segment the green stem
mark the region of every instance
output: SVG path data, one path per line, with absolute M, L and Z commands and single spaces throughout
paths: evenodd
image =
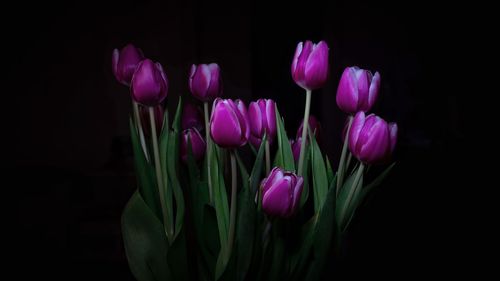
M 213 201 L 212 183 L 211 178 L 211 170 L 210 166 L 211 160 L 211 145 L 212 145 L 211 141 L 210 132 L 209 113 L 208 102 L 204 102 L 205 127 L 206 134 L 207 152 L 207 177 L 209 193 L 209 199 L 211 204 Z
M 349 210 L 349 207 L 353 198 L 356 193 L 359 181 L 361 179 L 364 169 L 365 165 L 361 162 L 351 187 L 349 191 L 348 196 L 344 205 L 341 211 L 340 218 L 340 222 L 344 222 L 345 218 L 344 218 L 346 214 L 345 213 L 348 208 Z
M 237 206 L 236 201 L 237 185 L 236 162 L 235 155 L 235 151 L 231 150 L 230 154 L 231 162 L 231 168 L 232 182 L 231 195 L 230 218 L 229 232 L 228 243 L 228 258 L 231 254 L 233 245 L 234 242 L 236 217 L 236 208 Z
M 149 106 L 149 112 L 151 127 L 152 139 L 154 156 L 156 175 L 158 186 L 159 193 L 164 225 L 166 235 L 169 241 L 173 234 L 173 229 L 170 230 L 167 226 L 168 222 L 167 218 L 168 216 L 168 212 L 167 207 L 165 203 L 165 193 L 167 189 L 167 185 L 163 183 L 163 176 L 162 178 L 160 159 L 156 128 L 155 119 L 154 108 Z M 170 224 L 170 228 L 172 228 L 172 224 Z
M 303 124 L 302 136 L 300 152 L 298 167 L 298 175 L 302 177 L 305 154 L 305 144 L 306 144 L 308 128 L 309 122 L 308 123 L 310 111 L 311 97 L 311 90 L 306 90 L 306 100 L 304 117 Z
M 266 175 L 268 175 L 270 171 L 271 162 L 270 157 L 270 143 L 268 139 L 266 138 L 265 144 L 265 148 L 266 166 Z
M 133 109 L 137 132 L 139 136 L 141 145 L 142 148 L 146 159 L 149 163 L 149 155 L 148 153 L 144 135 L 144 132 L 142 127 L 142 123 L 140 118 L 139 109 L 138 103 L 132 100 L 132 103 Z
M 347 152 L 349 133 L 352 124 L 352 120 L 353 120 L 352 116 L 349 116 L 348 119 L 349 121 L 347 130 L 343 145 L 342 152 L 339 164 L 337 181 L 336 196 L 337 198 L 342 186 L 344 177 L 345 169 L 345 160 Z

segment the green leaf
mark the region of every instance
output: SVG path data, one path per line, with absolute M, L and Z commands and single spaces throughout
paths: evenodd
M 279 166 L 288 171 L 295 171 L 295 164 L 293 154 L 287 134 L 284 126 L 284 122 L 282 118 L 279 113 L 277 106 L 276 107 L 277 133 L 278 151 L 275 162 Z
M 309 133 L 309 139 L 311 143 L 311 156 L 313 183 L 313 190 L 314 208 L 315 212 L 319 211 L 323 204 L 325 199 L 328 192 L 328 179 L 324 160 L 320 149 L 315 139 L 316 138 Z
M 252 193 L 249 188 L 243 188 L 240 193 L 238 199 L 238 206 L 236 226 L 236 239 L 237 275 L 237 280 L 244 280 L 250 265 L 252 257 L 256 218 L 256 207 Z
M 179 165 L 179 133 L 175 131 L 171 131 L 170 133 L 168 145 L 168 154 L 169 156 L 167 162 L 168 162 L 167 166 L 169 182 L 169 185 L 172 189 L 176 204 L 176 210 L 175 229 L 174 240 L 178 235 L 183 225 L 185 208 L 185 204 L 181 187 L 177 175 L 177 171 L 176 169 Z
M 292 280 L 303 280 L 303 277 L 300 276 L 310 256 L 311 248 L 313 241 L 313 236 L 315 229 L 315 225 L 317 220 L 318 214 L 316 214 L 308 220 L 302 227 L 301 230 L 300 239 L 301 243 L 299 247 L 298 251 L 291 256 L 291 272 Z
M 335 202 L 336 193 L 334 188 L 329 188 L 326 199 L 318 215 L 318 219 L 315 225 L 315 228 L 313 242 L 313 259 L 308 269 L 307 275 L 304 280 L 319 280 L 331 247 L 332 238 L 335 239 L 338 234 L 337 228 L 337 224 L 335 220 L 335 209 L 336 200 Z
M 337 199 L 336 210 L 336 219 L 339 225 L 339 229 L 344 230 L 346 226 L 347 221 L 351 218 L 353 211 L 357 205 L 356 205 L 359 200 L 359 195 L 361 194 L 363 179 L 362 181 L 362 176 L 358 184 L 357 192 L 353 196 L 350 203 L 351 208 L 348 206 L 350 202 L 347 202 L 349 195 L 352 189 L 357 189 L 353 185 L 357 172 L 360 167 L 358 167 L 349 177 L 344 183 L 340 192 Z
M 309 197 L 310 190 L 309 181 L 309 173 L 308 173 L 310 166 L 310 160 L 311 156 L 310 149 L 308 149 L 308 144 L 306 143 L 305 149 L 306 153 L 304 159 L 304 172 L 303 177 L 304 183 L 300 201 L 300 208 L 301 208 L 306 204 L 307 200 Z
M 325 159 L 326 169 L 328 181 L 329 186 L 331 186 L 331 183 L 334 178 L 334 173 L 329 159 L 327 155 L 325 153 Z
M 162 213 L 160 207 L 160 202 L 158 193 L 156 180 L 154 172 L 153 166 L 147 161 L 140 143 L 135 126 L 131 117 L 129 122 L 130 128 L 131 139 L 134 156 L 134 163 L 138 185 L 139 192 L 144 200 L 147 206 L 149 206 L 159 220 L 163 219 L 162 218 Z
M 394 162 L 388 167 L 372 182 L 365 187 L 364 187 L 362 192 L 362 196 L 361 200 L 363 200 L 370 191 L 375 187 L 376 187 L 382 183 L 382 182 L 389 173 L 392 170 L 396 163 Z
M 262 140 L 261 145 L 258 151 L 251 174 L 249 180 L 250 187 L 253 193 L 257 192 L 258 187 L 260 183 L 264 158 L 265 148 L 265 142 L 267 138 L 265 134 Z
M 174 222 L 173 212 L 172 195 L 172 191 L 171 184 L 168 177 L 167 170 L 167 164 L 168 148 L 169 134 L 170 130 L 169 127 L 168 110 L 165 110 L 164 115 L 164 119 L 159 141 L 160 161 L 161 170 L 163 181 L 165 186 L 163 187 L 165 191 L 164 196 L 165 207 L 168 209 L 166 222 L 167 224 L 166 229 L 173 229 L 172 226 Z
M 123 237 L 126 254 L 130 268 L 135 278 L 140 281 L 153 281 L 172 280 L 169 266 L 167 262 L 168 243 L 166 237 L 163 225 L 148 207 L 138 192 L 135 192 L 130 199 L 123 212 L 121 220 Z
M 236 159 L 238 164 L 239 169 L 241 178 L 242 180 L 243 189 L 248 189 L 249 183 L 249 175 L 244 164 L 237 151 L 235 150 Z
M 223 175 L 219 161 L 219 154 L 217 150 L 215 142 L 211 147 L 212 148 L 211 167 L 211 177 L 213 186 L 212 186 L 214 193 L 214 201 L 217 220 L 221 247 L 222 248 L 226 245 L 228 240 L 229 222 L 229 210 L 226 189 Z
M 173 279 L 171 280 L 189 280 L 188 261 L 186 244 L 185 229 L 183 228 L 179 235 L 176 238 L 171 245 L 169 249 L 167 257 Z

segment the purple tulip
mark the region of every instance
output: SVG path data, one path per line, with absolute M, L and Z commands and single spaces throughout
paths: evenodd
M 200 161 L 203 157 L 205 153 L 206 145 L 205 141 L 199 132 L 196 128 L 191 128 L 183 131 L 182 134 L 180 149 L 181 159 L 186 165 L 188 162 L 188 139 L 189 139 L 191 146 L 193 157 L 196 161 Z
M 365 117 L 365 113 L 361 110 L 354 117 L 349 135 L 349 148 L 352 154 L 363 163 L 374 164 L 384 162 L 390 158 L 395 146 L 397 138 L 397 126 L 394 122 L 389 124 L 381 118 L 373 114 L 371 114 Z
M 257 148 L 260 147 L 264 134 L 267 134 L 267 138 L 271 144 L 276 136 L 276 119 L 275 102 L 270 99 L 260 99 L 255 102 L 251 102 L 249 106 L 248 113 L 249 120 L 250 124 L 250 141 L 253 146 Z
M 197 66 L 193 64 L 190 71 L 189 80 L 189 87 L 191 92 L 195 97 L 201 101 L 205 102 L 210 101 L 220 96 L 221 96 L 223 87 L 222 86 L 222 80 L 220 74 L 220 68 L 215 62 L 210 64 L 201 64 Z
M 129 86 L 133 75 L 138 65 L 144 58 L 142 51 L 131 44 L 127 44 L 120 52 L 117 48 L 113 50 L 112 59 L 112 64 L 113 72 L 117 80 L 123 84 Z
M 182 128 L 183 130 L 192 128 L 196 128 L 197 130 L 201 132 L 204 128 L 204 123 L 202 113 L 200 109 L 196 106 L 190 103 L 186 103 L 183 109 L 181 123 L 182 121 Z
M 303 187 L 303 178 L 297 175 L 292 172 L 286 171 L 278 167 L 273 168 L 268 177 L 261 182 L 262 198 L 262 208 L 268 215 L 273 216 L 287 218 L 292 216 L 296 211 L 299 205 L 301 195 Z
M 149 107 L 139 106 L 139 112 L 144 135 L 149 136 L 151 136 L 151 124 L 150 122 Z M 160 105 L 154 107 L 154 115 L 157 134 L 158 136 L 160 131 L 161 132 L 163 124 L 164 112 L 164 108 Z
M 240 147 L 246 144 L 249 138 L 250 133 L 249 126 L 248 116 L 246 108 L 243 102 L 240 100 L 233 101 L 229 99 L 222 99 L 218 98 L 214 101 L 210 123 L 210 133 L 215 143 L 224 148 L 235 148 Z
M 313 133 L 316 138 L 316 140 L 320 140 L 320 137 L 321 125 L 317 119 L 314 116 L 310 115 L 308 121 L 309 119 L 308 124 L 309 122 L 308 130 L 310 130 L 312 134 Z M 303 125 L 303 120 L 302 120 L 296 136 L 297 139 L 302 137 Z
M 374 76 L 370 71 L 359 68 L 355 66 L 353 67 L 347 67 L 343 73 L 337 91 L 336 101 L 340 109 L 349 114 L 354 114 L 360 111 L 366 112 L 371 109 L 377 98 L 380 86 L 380 76 L 377 71 Z
M 291 68 L 292 76 L 295 82 L 301 87 L 307 90 L 314 90 L 323 87 L 329 75 L 329 62 L 328 53 L 329 49 L 325 41 L 321 41 L 317 44 L 314 44 L 310 41 L 306 41 L 305 43 L 301 42 L 297 45 Z
M 168 81 L 161 65 L 162 64 L 156 63 L 148 59 L 144 59 L 138 66 L 132 78 L 131 85 L 133 99 L 138 103 L 147 106 L 156 106 L 162 102 L 166 98 L 168 90 Z
M 290 143 L 293 155 L 295 162 L 296 162 L 299 160 L 301 148 L 301 142 L 302 138 L 300 137 L 298 137 L 297 140 L 290 139 Z

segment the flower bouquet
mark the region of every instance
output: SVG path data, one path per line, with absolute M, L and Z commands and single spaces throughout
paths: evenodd
M 371 165 L 388 165 L 396 143 L 397 126 L 373 114 L 366 115 L 375 102 L 379 91 L 380 74 L 354 67 L 347 67 L 340 78 L 336 99 L 339 108 L 349 115 L 342 136 L 344 141 L 338 170 L 334 171 L 328 157 L 321 151 L 317 138 L 320 133 L 320 124 L 310 113 L 312 91 L 323 87 L 329 75 L 328 47 L 324 40 L 316 44 L 308 41 L 298 44 L 291 66 L 292 76 L 297 85 L 305 90 L 305 114 L 295 139 L 289 140 L 278 106 L 271 99 L 260 99 L 250 103 L 248 107 L 240 100 L 222 99 L 222 80 L 219 67 L 216 63 L 191 66 L 188 81 L 191 94 L 203 104 L 203 111 L 193 104 L 183 104 L 181 98 L 171 122 L 168 110 L 162 109 L 168 90 L 168 78 L 161 65 L 145 58 L 141 50 L 129 44 L 121 50 L 114 50 L 112 58 L 113 71 L 118 81 L 129 87 L 132 98 L 133 113 L 129 123 L 137 180 L 137 189 L 125 207 L 122 217 L 122 230 L 126 253 L 130 268 L 136 279 L 141 281 L 166 280 L 319 280 L 330 254 L 338 252 L 343 236 L 359 205 L 370 191 L 382 181 L 394 164 L 390 165 L 370 182 L 364 181 Z

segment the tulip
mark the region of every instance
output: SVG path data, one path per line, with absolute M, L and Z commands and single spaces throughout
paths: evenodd
M 248 116 L 244 103 L 240 100 L 233 101 L 229 99 L 222 99 L 218 98 L 214 101 L 210 124 L 210 131 L 213 141 L 220 146 L 226 148 L 235 148 L 240 147 L 246 144 L 250 134 Z
M 262 208 L 268 215 L 285 218 L 291 217 L 296 211 L 299 205 L 301 194 L 303 187 L 303 177 L 297 175 L 292 172 L 286 171 L 276 166 L 270 173 L 268 177 L 261 182 L 262 200 Z
M 168 90 L 168 81 L 161 65 L 162 64 L 156 63 L 148 59 L 144 59 L 138 66 L 132 78 L 131 85 L 133 98 L 136 102 L 145 106 L 156 106 L 162 102 L 166 98 Z
M 222 94 L 222 82 L 220 74 L 220 67 L 215 62 L 210 64 L 201 64 L 197 66 L 193 64 L 190 71 L 189 80 L 189 87 L 191 92 L 195 97 L 201 101 L 205 102 L 210 101 L 218 97 Z
M 195 161 L 200 161 L 203 157 L 206 149 L 206 145 L 205 141 L 199 132 L 196 128 L 191 128 L 183 131 L 182 134 L 180 149 L 181 159 L 186 165 L 188 162 L 188 138 L 191 145 L 191 149 L 193 157 Z
M 196 128 L 197 130 L 201 132 L 204 128 L 204 124 L 203 120 L 202 113 L 198 107 L 190 103 L 186 103 L 183 110 L 182 115 L 181 124 L 182 122 L 182 128 L 183 130 L 192 128 Z
M 321 41 L 317 44 L 313 44 L 310 40 L 304 43 L 302 42 L 298 43 L 291 67 L 292 77 L 297 84 L 304 89 L 311 91 L 323 87 L 328 77 L 329 73 L 328 51 L 329 49 L 325 41 Z
M 311 133 L 313 133 L 316 138 L 316 140 L 319 140 L 320 139 L 319 135 L 320 137 L 321 126 L 319 122 L 315 117 L 311 115 L 308 120 L 309 120 L 309 129 Z M 302 119 L 301 124 L 297 132 L 296 137 L 297 139 L 301 138 L 303 131 L 303 126 L 304 124 Z
M 352 115 L 360 111 L 366 112 L 371 109 L 377 98 L 380 86 L 380 76 L 377 71 L 374 76 L 370 71 L 358 68 L 359 67 L 347 67 L 343 72 L 337 91 L 336 102 L 340 109 L 347 113 Z
M 384 162 L 389 158 L 393 151 L 397 140 L 397 124 L 393 123 L 388 123 L 381 118 L 373 114 L 371 114 L 365 117 L 365 113 L 362 110 L 355 115 L 352 126 L 349 132 L 349 136 L 348 140 L 351 153 L 362 162 L 366 164 L 375 164 Z
M 127 44 L 120 52 L 117 48 L 113 50 L 112 59 L 112 64 L 113 72 L 117 80 L 123 84 L 129 86 L 133 75 L 138 65 L 144 58 L 142 51 L 131 44 Z
M 139 106 L 139 108 L 140 120 L 142 124 L 142 128 L 146 136 L 151 136 L 151 128 L 149 112 L 149 107 Z M 154 113 L 156 129 L 157 132 L 161 132 L 163 124 L 164 112 L 162 104 L 154 107 Z
M 253 146 L 257 148 L 260 147 L 262 139 L 266 133 L 268 139 L 271 145 L 276 135 L 276 122 L 275 101 L 268 99 L 259 99 L 258 101 L 250 103 L 248 111 L 248 115 L 250 124 L 250 141 Z

